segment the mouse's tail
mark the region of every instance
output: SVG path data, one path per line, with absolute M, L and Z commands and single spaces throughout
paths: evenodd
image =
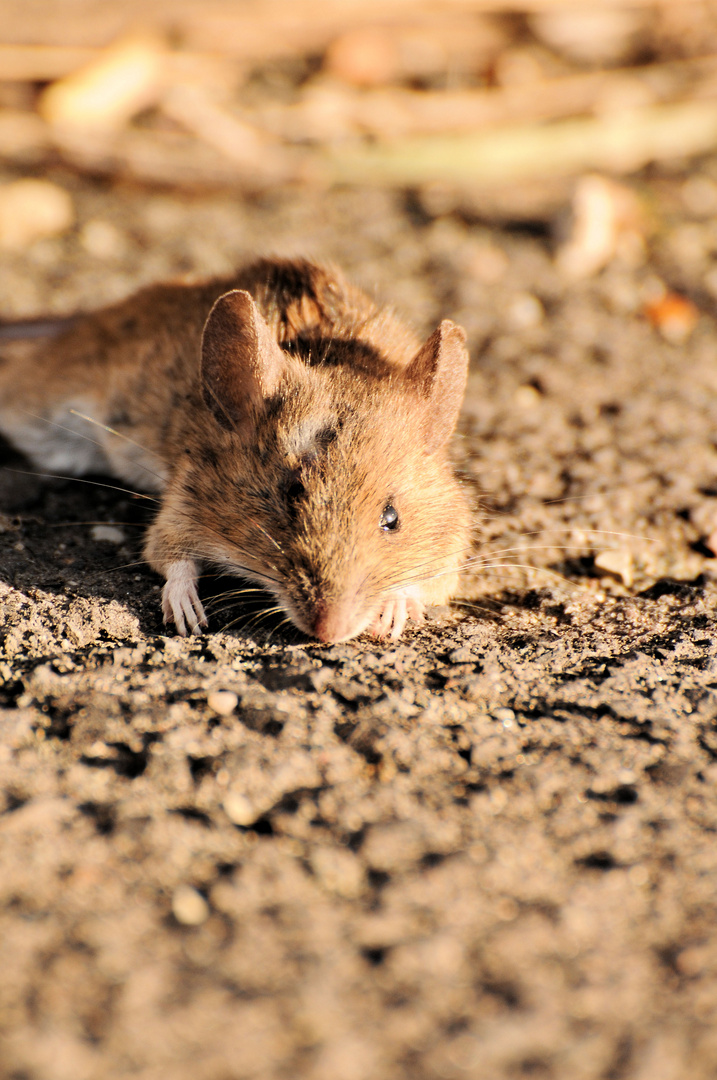
M 77 316 L 69 316 L 65 317 L 50 317 L 11 321 L 0 320 L 0 342 L 50 337 L 55 336 L 71 326 L 76 320 Z

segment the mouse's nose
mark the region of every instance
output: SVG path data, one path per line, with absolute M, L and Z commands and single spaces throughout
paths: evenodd
M 333 601 L 319 600 L 313 606 L 311 622 L 311 632 L 320 641 L 326 643 L 337 643 L 354 635 L 353 627 L 356 621 L 352 605 L 347 600 Z

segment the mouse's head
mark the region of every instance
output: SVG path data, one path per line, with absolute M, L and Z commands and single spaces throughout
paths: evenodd
M 365 342 L 349 339 L 319 342 L 309 362 L 280 349 L 248 292 L 232 291 L 216 302 L 203 333 L 201 374 L 205 402 L 219 427 L 222 452 L 189 472 L 191 486 L 200 488 L 201 555 L 265 585 L 299 629 L 324 641 L 347 640 L 373 625 L 384 604 L 395 598 L 423 603 L 442 602 L 450 595 L 468 546 L 468 501 L 451 471 L 446 446 L 457 422 L 468 370 L 464 331 L 445 320 L 407 366 L 397 367 Z

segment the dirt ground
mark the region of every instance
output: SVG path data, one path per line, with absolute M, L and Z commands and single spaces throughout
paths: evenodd
M 76 201 L 77 226 L 62 239 L 44 240 L 0 264 L 0 313 L 4 318 L 76 311 L 119 298 L 143 283 L 185 272 L 217 274 L 260 252 L 330 257 L 428 333 L 443 315 L 463 323 L 470 336 L 472 371 L 455 457 L 477 499 L 475 559 L 466 574 L 464 599 L 389 646 L 366 639 L 328 648 L 264 630 L 251 611 L 217 614 L 202 640 L 166 637 L 160 620 L 158 579 L 140 562 L 143 501 L 106 487 L 24 475 L 8 450 L 2 475 L 0 725 L 0 1074 L 10 1080 L 519 1080 L 706 1080 L 717 1075 L 717 654 L 717 562 L 704 542 L 717 519 L 717 328 L 714 317 L 717 167 L 708 161 L 693 173 L 647 176 L 636 183 L 659 223 L 644 259 L 619 259 L 590 281 L 567 285 L 555 269 L 555 235 L 542 229 L 491 227 L 451 206 L 439 213 L 416 198 L 373 191 L 280 192 L 247 202 L 225 196 L 175 197 L 54 175 Z M 641 313 L 661 282 L 695 299 L 702 314 L 688 341 L 670 344 Z

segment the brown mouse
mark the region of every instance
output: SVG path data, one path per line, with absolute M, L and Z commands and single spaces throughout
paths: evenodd
M 364 632 L 397 638 L 409 617 L 420 622 L 426 604 L 443 603 L 452 595 L 469 548 L 469 505 L 449 462 L 447 447 L 457 420 L 465 388 L 468 360 L 463 329 L 445 320 L 423 345 L 392 312 L 381 308 L 334 269 L 303 260 L 264 259 L 223 281 L 152 286 L 116 305 L 78 319 L 50 340 L 33 342 L 24 358 L 0 361 L 0 431 L 43 470 L 64 473 L 108 472 L 125 482 L 161 494 L 159 512 L 147 535 L 145 554 L 150 566 L 164 576 L 163 613 L 181 635 L 207 625 L 196 584 L 203 566 L 250 580 L 274 596 L 279 609 L 303 632 L 325 642 L 343 641 Z

